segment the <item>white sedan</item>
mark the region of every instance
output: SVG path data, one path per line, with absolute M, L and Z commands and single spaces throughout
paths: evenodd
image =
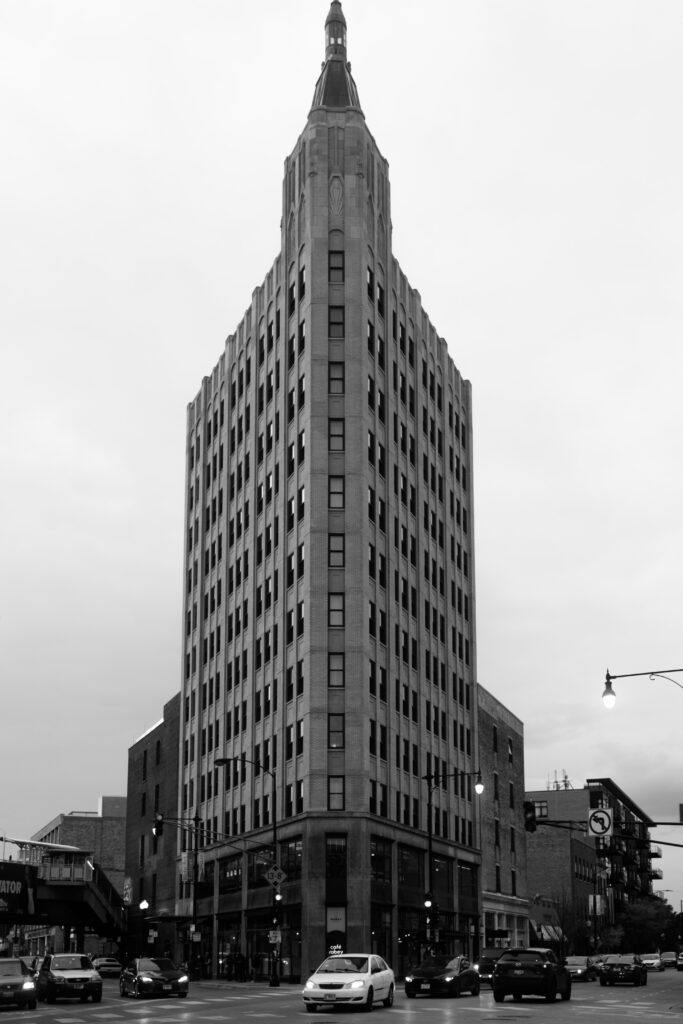
M 364 953 L 360 954 L 344 953 L 328 956 L 306 982 L 302 993 L 307 1012 L 316 1012 L 319 1006 L 344 1005 L 353 1005 L 370 1010 L 374 1003 L 380 1002 L 388 1008 L 393 1004 L 395 984 L 394 973 L 380 955 Z

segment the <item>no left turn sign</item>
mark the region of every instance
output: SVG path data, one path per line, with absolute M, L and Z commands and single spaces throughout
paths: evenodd
M 611 809 L 607 808 L 599 808 L 590 811 L 587 824 L 588 834 L 597 837 L 602 837 L 611 836 L 613 831 L 613 814 Z

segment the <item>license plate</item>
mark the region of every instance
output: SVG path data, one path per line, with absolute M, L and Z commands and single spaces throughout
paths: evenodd
M 520 976 L 524 974 L 524 970 L 522 969 L 515 969 L 514 971 L 513 969 L 513 974 L 517 976 Z
M 3 992 L 1 993 L 0 994 L 1 998 L 6 999 L 12 999 L 14 994 L 11 992 Z
M 425 983 L 423 982 L 420 986 L 422 990 L 429 990 L 431 986 L 430 987 L 430 983 Z
M 76 983 L 72 985 L 72 988 L 76 990 L 80 990 L 84 988 L 84 984 Z
M 164 984 L 163 986 L 163 990 L 165 991 L 169 991 L 172 989 L 172 985 L 170 984 Z
M 333 1001 L 337 998 L 336 997 L 335 993 L 325 993 L 324 998 L 327 1001 Z

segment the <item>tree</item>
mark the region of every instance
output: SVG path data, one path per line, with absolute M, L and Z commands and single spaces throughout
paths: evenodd
M 622 952 L 646 953 L 659 950 L 669 935 L 675 934 L 676 924 L 671 906 L 658 896 L 629 903 L 619 916 L 617 923 L 623 931 L 621 947 Z

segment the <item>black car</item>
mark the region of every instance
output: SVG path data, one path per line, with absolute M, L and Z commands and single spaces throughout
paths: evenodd
M 566 958 L 566 965 L 572 977 L 573 981 L 592 981 L 597 979 L 597 970 L 595 965 L 588 956 L 570 956 Z
M 599 980 L 601 986 L 612 985 L 619 983 L 632 984 L 634 987 L 647 984 L 648 972 L 640 957 L 634 954 L 609 954 L 604 958 L 599 970 Z
M 496 962 L 503 950 L 496 948 L 484 949 L 475 967 L 479 975 L 480 983 L 491 982 L 494 968 Z
M 35 1009 L 37 1004 L 36 988 L 33 973 L 22 959 L 10 959 L 0 958 L 0 1005 L 6 1005 L 15 1004 L 21 1008 Z
M 409 999 L 419 995 L 460 996 L 462 992 L 470 992 L 475 996 L 479 995 L 480 983 L 478 974 L 467 958 L 463 956 L 450 957 L 446 955 L 436 955 L 427 958 L 421 962 L 415 970 L 409 971 L 405 978 L 405 994 Z
M 40 1001 L 55 1002 L 57 998 L 77 998 L 84 1002 L 89 998 L 94 1002 L 100 1002 L 102 997 L 102 978 L 94 968 L 89 957 L 79 953 L 48 954 L 43 958 L 35 975 L 36 981 L 37 997 Z
M 119 980 L 119 990 L 122 997 L 130 995 L 137 999 L 149 996 L 176 995 L 180 998 L 186 998 L 189 988 L 188 972 L 176 966 L 168 957 L 144 957 L 131 960 L 121 972 Z
M 493 997 L 496 1002 L 502 1002 L 508 994 L 516 1001 L 520 1001 L 524 995 L 534 995 L 544 997 L 547 1002 L 554 1002 L 558 993 L 564 1001 L 571 999 L 572 982 L 569 970 L 552 949 L 536 947 L 538 948 L 513 948 L 504 950 L 495 965 L 492 980 Z

